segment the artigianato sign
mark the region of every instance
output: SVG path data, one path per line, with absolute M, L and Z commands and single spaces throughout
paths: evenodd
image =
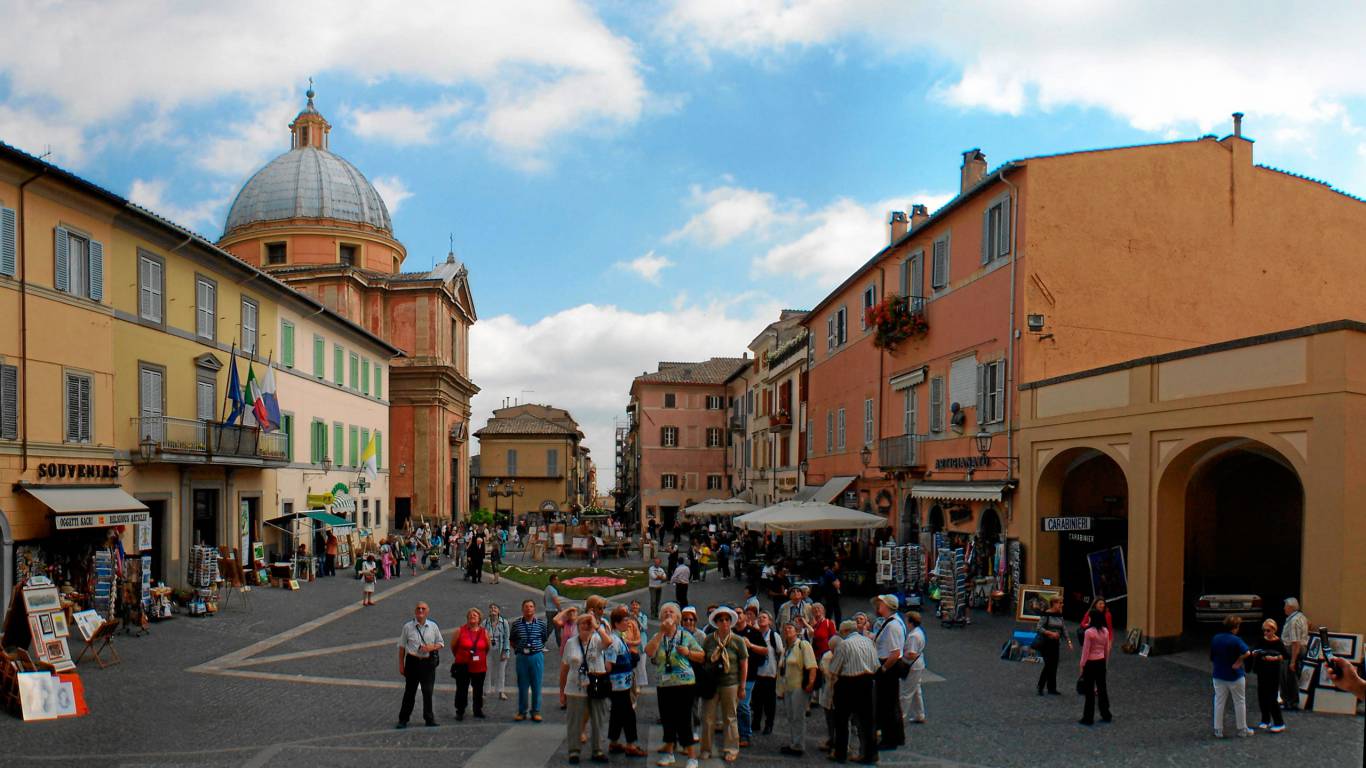
M 1041 519 L 1043 532 L 1052 532 L 1087 531 L 1092 530 L 1092 517 L 1049 517 Z

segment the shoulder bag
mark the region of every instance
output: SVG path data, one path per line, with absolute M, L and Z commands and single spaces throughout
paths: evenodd
M 590 673 L 588 666 L 587 650 L 582 641 L 576 635 L 575 639 L 580 646 L 582 657 L 579 672 L 588 680 L 587 695 L 589 699 L 605 699 L 609 697 L 611 692 L 610 677 L 604 673 Z

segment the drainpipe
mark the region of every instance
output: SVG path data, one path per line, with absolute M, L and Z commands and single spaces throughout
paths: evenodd
M 38 172 L 21 183 L 18 188 L 16 241 L 18 264 L 20 272 L 20 321 L 19 325 L 20 359 L 20 389 L 22 393 L 20 445 L 21 453 L 21 471 L 28 471 L 28 416 L 29 392 L 27 376 L 28 371 L 27 338 L 27 311 L 26 248 L 25 243 L 27 231 L 25 216 L 25 188 L 30 184 L 46 174 L 48 168 L 44 166 Z
M 1016 400 L 1014 395 L 1016 378 L 1015 359 L 1015 348 L 1017 341 L 1016 314 L 1018 247 L 1018 228 L 1019 206 L 1018 188 L 1007 179 L 1004 169 L 1000 173 L 1000 180 L 1010 189 L 1012 198 L 1011 249 L 1009 316 L 1010 329 L 1007 350 L 1007 384 L 1005 388 L 1007 401 L 1005 405 L 1007 442 L 1006 457 L 1014 456 L 1013 441 L 1014 424 L 1013 411 Z M 1013 517 L 1013 501 L 1007 507 L 1008 514 L 1006 523 L 1007 533 Z M 1007 480 L 1014 480 L 1012 461 L 1007 457 Z
M 884 366 L 886 354 L 886 349 L 879 349 L 879 360 L 875 407 L 875 421 L 876 427 L 874 437 L 874 448 L 879 453 L 883 431 L 884 421 L 882 407 L 882 389 L 884 382 Z M 881 292 L 884 297 L 887 291 L 886 272 L 884 267 L 879 267 Z M 893 502 L 893 512 L 898 500 L 894 497 Z M 874 508 L 876 508 L 876 499 L 873 498 Z M 877 452 L 873 458 L 878 459 Z M 896 533 L 894 528 L 893 534 L 894 538 Z M 899 490 L 894 491 L 899 495 Z

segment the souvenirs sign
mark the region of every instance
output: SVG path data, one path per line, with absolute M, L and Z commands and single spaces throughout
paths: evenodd
M 108 527 L 146 523 L 150 521 L 150 515 L 148 511 L 121 512 L 56 515 L 53 526 L 58 530 L 64 530 L 97 527 Z

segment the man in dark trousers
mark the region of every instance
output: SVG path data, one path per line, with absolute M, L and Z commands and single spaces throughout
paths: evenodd
M 432 700 L 436 668 L 439 661 L 439 652 L 444 645 L 440 628 L 428 618 L 429 608 L 425 602 L 418 602 L 415 608 L 414 619 L 404 624 L 399 640 L 399 673 L 405 680 L 405 688 L 397 728 L 406 728 L 414 707 L 417 688 L 421 686 L 423 699 L 423 717 L 426 725 L 433 727 L 438 725 L 434 717 Z

